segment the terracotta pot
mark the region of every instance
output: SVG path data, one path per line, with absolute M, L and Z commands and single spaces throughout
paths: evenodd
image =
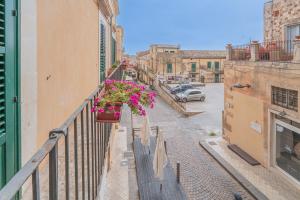
M 116 112 L 120 112 L 121 114 L 121 109 L 123 104 L 120 102 L 118 102 L 114 103 L 115 108 L 114 111 L 107 110 L 109 109 L 107 108 L 113 104 L 107 103 L 106 106 L 105 112 L 101 113 L 97 113 L 96 116 L 96 120 L 97 122 L 108 123 L 116 123 L 120 122 L 121 116 L 116 117 L 114 113 Z

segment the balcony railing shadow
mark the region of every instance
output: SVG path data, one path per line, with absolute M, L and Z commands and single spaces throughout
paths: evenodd
M 49 134 L 49 139 L 43 145 L 34 155 L 19 171 L 0 191 L 0 200 L 9 200 L 15 198 L 23 187 L 27 186 L 31 191 L 26 192 L 29 199 L 37 200 L 43 198 L 54 200 L 61 199 L 95 199 L 97 198 L 105 163 L 108 153 L 111 131 L 113 127 L 111 123 L 97 123 L 95 114 L 91 112 L 95 100 L 104 89 L 103 87 L 98 87 L 74 112 L 60 127 L 52 130 Z M 120 66 L 111 73 L 108 78 L 114 80 L 121 80 L 123 77 L 123 72 Z M 41 171 L 47 170 L 47 174 Z M 32 184 L 28 187 L 29 181 Z

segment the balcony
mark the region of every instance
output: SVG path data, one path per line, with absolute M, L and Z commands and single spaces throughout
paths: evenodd
M 52 200 L 63 199 L 96 199 L 101 183 L 101 177 L 104 171 L 105 160 L 110 156 L 108 149 L 111 136 L 111 132 L 114 128 L 113 123 L 96 123 L 95 114 L 91 112 L 95 99 L 105 89 L 102 87 L 97 87 L 93 93 L 86 99 L 60 127 L 56 128 L 49 132 L 49 138 L 35 154 L 1 190 L 0 193 L 1 200 L 9 200 L 19 196 L 21 188 L 24 193 L 23 198 L 36 200 L 41 198 L 46 197 Z M 108 78 L 114 80 L 121 80 L 123 76 L 123 72 L 120 66 L 112 72 Z
M 268 41 L 260 43 L 256 41 L 251 42 L 253 43 L 242 45 L 237 46 L 227 45 L 227 60 L 236 61 L 250 61 L 273 62 L 283 62 L 287 63 L 294 62 L 300 62 L 299 56 L 300 54 L 300 40 L 296 38 L 297 39 L 293 41 L 287 40 L 289 41 Z

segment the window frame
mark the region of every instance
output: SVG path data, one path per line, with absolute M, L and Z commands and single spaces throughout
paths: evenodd
M 299 94 L 297 90 L 288 89 L 286 88 L 282 88 L 274 86 L 271 86 L 271 103 L 274 105 L 294 111 L 298 112 L 298 94 Z

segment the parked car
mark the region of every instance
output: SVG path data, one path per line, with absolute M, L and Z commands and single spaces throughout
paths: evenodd
M 181 93 L 189 89 L 192 89 L 193 87 L 193 85 L 189 84 L 181 84 L 183 85 L 179 85 L 175 87 L 170 90 L 171 94 L 174 94 Z
M 185 92 L 179 93 L 175 95 L 175 99 L 178 101 L 184 102 L 193 101 L 203 101 L 201 102 L 205 101 L 206 97 L 206 96 L 201 90 L 197 89 L 191 89 L 187 90 Z

